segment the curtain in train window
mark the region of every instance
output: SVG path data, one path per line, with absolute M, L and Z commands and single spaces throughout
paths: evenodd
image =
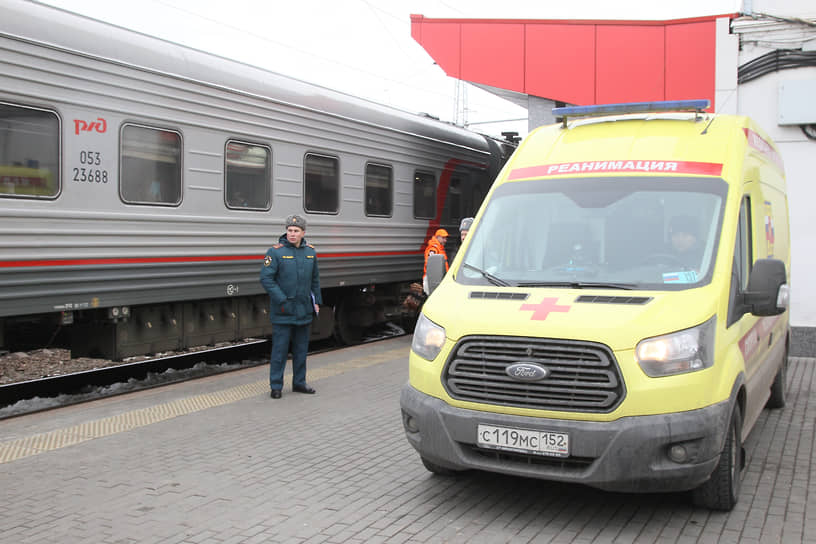
M 392 215 L 393 171 L 391 167 L 377 164 L 366 164 L 365 181 L 365 212 L 367 216 L 382 216 L 389 217 Z
M 60 190 L 59 162 L 60 140 L 60 125 L 58 116 L 52 112 L 0 103 L 0 196 L 8 196 L 38 198 L 48 198 L 56 196 Z
M 268 210 L 270 206 L 271 164 L 271 150 L 265 146 L 236 141 L 229 141 L 226 146 L 225 157 L 225 191 L 226 205 L 231 208 L 251 210 Z
M 337 213 L 339 201 L 339 162 L 337 158 L 313 154 L 306 154 L 304 161 L 304 209 L 309 212 L 328 213 Z
M 181 136 L 177 132 L 134 125 L 124 125 L 121 134 L 121 154 L 120 193 L 124 202 L 140 204 L 175 205 L 181 201 Z
M 436 184 L 435 175 L 428 173 L 416 172 L 414 180 L 414 216 L 418 219 L 431 219 L 435 217 Z

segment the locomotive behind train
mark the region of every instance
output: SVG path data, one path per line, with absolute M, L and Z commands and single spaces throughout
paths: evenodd
M 424 243 L 439 225 L 455 232 L 460 219 L 474 214 L 514 145 L 419 115 L 414 115 L 47 6 L 15 0 L 4 4 L 0 31 L 0 345 L 12 350 L 26 330 L 69 339 L 73 355 L 96 355 L 117 358 L 269 334 L 268 299 L 257 280 L 264 253 L 283 231 L 283 217 L 298 212 L 308 219 L 306 238 L 318 250 L 325 307 L 311 329 L 313 340 L 335 336 L 345 343 L 356 343 L 375 323 L 412 320 L 401 303 L 411 284 L 422 277 Z

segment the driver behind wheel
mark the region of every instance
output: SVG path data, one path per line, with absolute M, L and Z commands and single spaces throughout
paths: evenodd
M 702 255 L 702 246 L 699 235 L 699 230 L 696 219 L 687 215 L 681 215 L 670 218 L 669 229 L 670 249 L 672 253 L 685 268 L 690 270 L 699 268 Z

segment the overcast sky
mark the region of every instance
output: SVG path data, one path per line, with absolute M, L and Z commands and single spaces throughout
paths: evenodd
M 646 0 L 611 1 L 607 0 L 516 0 L 505 2 L 478 0 L 53 0 L 42 0 L 52 5 L 324 86 L 412 112 L 427 112 L 449 122 L 457 119 L 455 104 L 456 80 L 446 76 L 424 49 L 410 37 L 410 14 L 421 14 L 430 18 L 574 19 L 671 19 L 739 12 L 741 0 L 685 0 L 681 3 Z M 526 131 L 526 110 L 468 84 L 466 118 L 473 129 L 495 135 L 507 130 Z

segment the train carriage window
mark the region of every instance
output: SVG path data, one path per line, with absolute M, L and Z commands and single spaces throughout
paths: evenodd
M 365 174 L 365 212 L 367 216 L 372 216 L 391 217 L 393 208 L 392 202 L 393 186 L 393 171 L 392 167 L 378 164 L 367 164 Z
M 337 213 L 339 200 L 339 163 L 338 158 L 314 154 L 307 154 L 304 159 L 304 208 L 307 212 L 326 213 Z
M 436 180 L 433 174 L 421 172 L 416 172 L 414 180 L 414 217 L 418 219 L 431 219 L 435 217 L 436 184 Z
M 60 149 L 60 120 L 54 112 L 0 103 L 0 196 L 31 198 L 53 198 L 59 193 L 60 187 L 59 161 Z
M 271 149 L 266 146 L 231 140 L 227 142 L 225 152 L 225 195 L 227 207 L 238 209 L 267 211 L 270 207 L 271 167 Z
M 451 176 L 447 194 L 445 198 L 442 217 L 442 224 L 454 224 L 458 226 L 460 219 L 465 216 L 463 214 L 464 201 L 464 188 L 467 184 L 465 174 L 456 174 Z
M 121 132 L 121 153 L 120 194 L 124 202 L 137 204 L 176 205 L 181 201 L 181 136 L 178 132 L 135 125 L 123 125 Z

